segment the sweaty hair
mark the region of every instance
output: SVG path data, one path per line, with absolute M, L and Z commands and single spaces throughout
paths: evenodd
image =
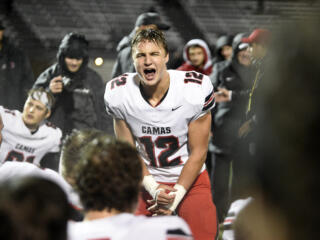
M 41 87 L 39 88 L 34 88 L 28 91 L 28 97 L 32 98 L 33 100 L 37 100 L 42 102 L 47 108 L 49 110 L 51 110 L 52 106 L 53 106 L 55 101 L 54 97 L 50 92 L 45 90 L 45 89 Z
M 1 222 L 0 239 L 22 239 L 45 240 L 63 240 L 67 239 L 67 222 L 71 213 L 71 207 L 68 202 L 67 197 L 63 190 L 56 184 L 48 180 L 37 177 L 27 177 L 5 182 L 0 186 L 0 214 Z
M 148 28 L 147 29 L 143 29 L 137 32 L 131 42 L 131 47 L 132 51 L 139 43 L 147 41 L 153 42 L 160 46 L 162 46 L 165 50 L 166 55 L 169 51 L 168 50 L 167 42 L 164 35 L 162 31 L 158 29 Z
M 93 140 L 86 148 L 77 167 L 75 175 L 75 188 L 79 195 L 85 211 L 98 211 L 115 209 L 121 212 L 132 212 L 137 204 L 139 191 L 141 186 L 142 176 L 142 164 L 138 156 L 137 150 L 126 142 L 119 141 L 108 135 Z
M 74 129 L 70 135 L 66 136 L 63 142 L 60 161 L 60 172 L 64 178 L 72 181 L 73 177 L 73 171 L 75 166 L 78 162 L 82 154 L 82 151 L 86 145 L 94 139 L 100 136 L 103 136 L 104 134 L 102 131 L 94 129 L 88 129 L 78 130 Z

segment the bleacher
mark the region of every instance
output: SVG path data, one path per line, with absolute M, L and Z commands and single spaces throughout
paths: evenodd
M 240 1 L 236 0 L 181 0 L 185 9 L 194 20 L 198 26 L 205 33 L 212 43 L 222 34 L 235 34 L 241 32 L 250 32 L 252 29 L 260 27 L 268 28 L 279 25 L 279 23 L 296 19 L 303 19 L 319 15 L 320 11 L 320 0 L 308 1 L 271 1 L 265 0 L 263 12 L 258 8 L 257 1 L 249 0 Z
M 110 0 L 106 1 L 96 0 L 57 0 L 53 1 L 49 0 L 16 0 L 14 6 L 17 11 L 26 22 L 30 25 L 31 30 L 39 38 L 46 48 L 56 48 L 63 36 L 67 33 L 73 31 L 79 32 L 85 34 L 90 43 L 90 48 L 105 49 L 112 52 L 121 38 L 131 32 L 137 17 L 142 12 L 147 11 L 150 6 L 154 7 L 157 11 L 156 2 L 143 0 Z M 179 40 L 179 36 L 172 28 L 168 33 L 168 39 Z

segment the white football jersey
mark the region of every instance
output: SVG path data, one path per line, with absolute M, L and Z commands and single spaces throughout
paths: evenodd
M 123 213 L 111 217 L 99 219 L 80 222 L 70 222 L 68 226 L 68 239 L 71 240 L 126 240 L 130 239 L 145 240 L 188 240 L 193 239 L 191 232 L 187 224 L 182 218 L 175 216 L 161 216 L 157 217 L 135 216 L 133 214 Z
M 230 207 L 228 211 L 227 217 L 225 219 L 223 223 L 223 226 L 224 230 L 222 236 L 222 240 L 232 240 L 236 239 L 234 237 L 233 224 L 240 211 L 246 207 L 253 199 L 254 198 L 248 197 L 250 198 L 243 199 L 239 199 L 233 202 Z
M 141 92 L 138 78 L 136 73 L 128 73 L 121 76 L 108 82 L 106 87 L 105 96 L 105 101 L 107 112 L 115 118 L 125 120 L 135 138 L 137 147 L 150 172 L 158 182 L 176 182 L 180 175 L 182 169 L 189 157 L 188 140 L 188 127 L 190 122 L 199 118 L 209 111 L 215 104 L 214 100 L 213 87 L 208 76 L 193 71 L 189 72 L 173 70 L 168 70 L 170 77 L 170 85 L 165 97 L 157 106 L 153 107 L 145 100 Z M 205 165 L 201 168 L 201 172 L 205 169 Z
M 0 183 L 7 180 L 20 178 L 30 176 L 35 176 L 44 178 L 50 180 L 54 182 L 62 188 L 66 194 L 71 205 L 79 209 L 82 208 L 80 202 L 79 197 L 73 189 L 60 174 L 53 170 L 45 168 L 41 168 L 32 163 L 24 162 L 9 161 L 3 163 L 0 167 Z
M 49 122 L 46 122 L 40 125 L 38 130 L 34 133 L 31 133 L 29 129 L 25 125 L 22 119 L 22 113 L 16 110 L 9 110 L 4 108 L 0 105 L 0 112 L 4 126 L 2 133 L 3 139 L 2 143 L 0 147 L 0 164 L 6 161 L 24 161 L 32 163 L 39 164 L 44 155 L 49 152 L 59 152 L 62 133 L 60 129 L 54 126 L 51 126 Z

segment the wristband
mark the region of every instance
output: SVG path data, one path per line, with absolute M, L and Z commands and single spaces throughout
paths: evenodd
M 144 176 L 142 183 L 144 187 L 147 191 L 152 197 L 154 199 L 155 199 L 157 195 L 157 191 L 156 191 L 158 187 L 160 184 L 157 183 L 154 179 L 152 175 L 148 175 Z
M 168 205 L 170 211 L 171 210 L 173 213 L 185 195 L 187 191 L 186 190 L 183 186 L 179 184 L 175 184 L 174 187 L 177 191 L 175 192 L 170 192 L 169 195 L 174 194 L 175 194 L 175 197 L 173 203 L 170 205 Z

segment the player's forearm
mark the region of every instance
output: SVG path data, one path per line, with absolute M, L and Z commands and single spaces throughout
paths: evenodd
M 191 154 L 188 160 L 183 168 L 177 183 L 181 185 L 187 190 L 189 189 L 198 175 L 206 159 L 207 149 L 202 149 L 201 151 L 195 152 Z

